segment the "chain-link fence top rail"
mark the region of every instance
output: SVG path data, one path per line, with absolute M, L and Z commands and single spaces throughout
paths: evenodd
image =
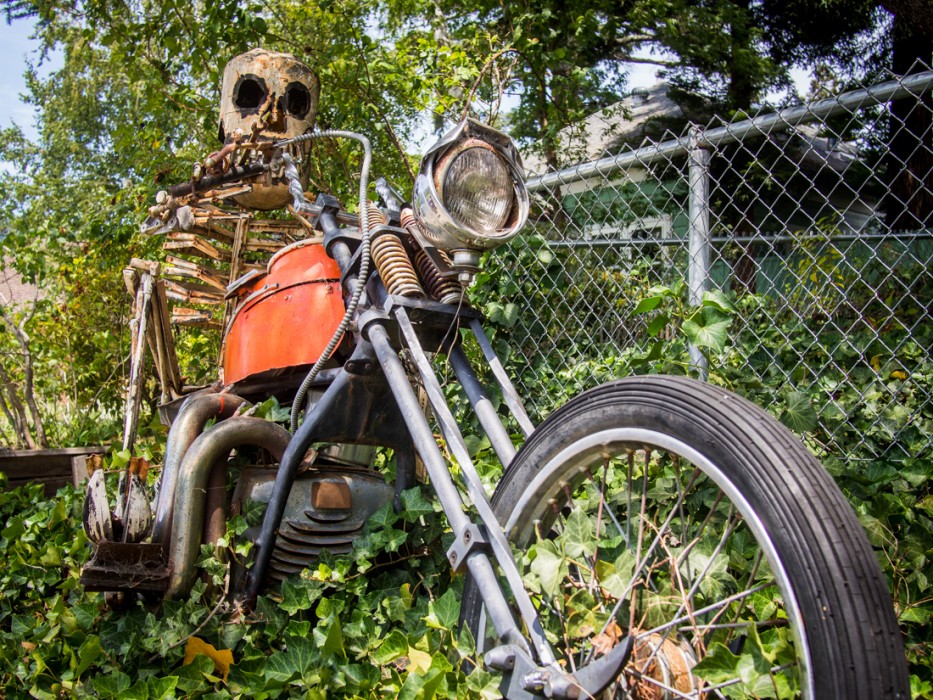
M 497 271 L 479 282 L 491 291 L 486 313 L 509 328 L 512 371 L 532 410 L 543 416 L 575 392 L 614 377 L 646 372 L 692 373 L 728 387 L 777 412 L 785 423 L 805 436 L 824 459 L 928 460 L 933 452 L 933 326 L 930 322 L 933 276 L 933 71 L 926 70 L 834 97 L 732 123 L 693 126 L 663 85 L 638 95 L 562 134 L 561 150 L 588 161 L 529 179 L 537 216 L 523 242 L 498 255 Z M 649 143 L 652 128 L 679 123 L 681 128 Z M 528 162 L 530 173 L 547 169 L 532 156 Z

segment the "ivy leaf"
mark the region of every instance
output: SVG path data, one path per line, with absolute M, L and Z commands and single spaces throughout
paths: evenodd
M 74 669 L 74 677 L 79 677 L 94 663 L 103 655 L 100 639 L 97 635 L 91 635 L 86 638 L 79 648 L 77 656 L 78 662 Z
M 409 643 L 407 637 L 399 630 L 395 629 L 386 637 L 375 651 L 371 652 L 370 657 L 376 665 L 383 666 L 406 654 L 409 647 Z
M 273 654 L 269 657 L 264 670 L 264 676 L 269 680 L 281 682 L 287 682 L 297 677 L 302 677 L 315 666 L 316 645 L 310 639 L 302 638 L 289 638 L 285 652 Z
M 337 656 L 346 659 L 341 623 L 339 616 L 335 616 L 331 622 L 327 623 L 323 623 L 314 630 L 314 638 L 318 646 L 326 655 Z M 323 626 L 327 631 L 322 630 Z
M 702 305 L 715 308 L 724 313 L 736 313 L 736 308 L 727 294 L 720 290 L 711 290 L 703 293 L 702 300 Z
M 101 697 L 106 699 L 119 697 L 125 691 L 130 688 L 131 680 L 127 674 L 114 670 L 111 674 L 94 678 L 91 682 L 95 690 Z
M 728 329 L 731 323 L 731 319 L 723 316 L 723 314 L 713 307 L 704 307 L 687 319 L 683 320 L 682 328 L 688 339 L 692 344 L 698 347 L 706 347 L 718 352 L 723 350 L 728 339 Z
M 592 555 L 596 548 L 595 527 L 593 522 L 580 507 L 575 507 L 566 520 L 564 529 L 560 536 L 564 551 L 570 558 L 577 558 Z
M 553 542 L 549 540 L 544 540 L 537 543 L 534 547 L 535 557 L 530 566 L 532 572 L 538 577 L 543 592 L 553 596 L 557 594 L 561 581 L 566 575 L 568 568 L 566 561 Z
M 147 681 L 149 688 L 149 696 L 151 700 L 163 700 L 174 699 L 176 696 L 176 690 L 178 679 L 176 676 L 161 677 L 163 678 L 151 677 Z
M 388 503 L 371 515 L 368 522 L 373 529 L 384 528 L 392 525 L 398 521 L 399 517 L 395 512 L 392 504 Z
M 666 314 L 660 313 L 652 319 L 647 328 L 647 332 L 650 337 L 656 337 L 670 321 L 670 317 Z
M 9 523 L 7 527 L 0 532 L 0 535 L 8 540 L 15 540 L 25 533 L 26 529 L 22 518 L 13 518 Z
M 504 307 L 502 317 L 504 325 L 509 328 L 513 327 L 521 315 L 521 307 L 513 302 L 509 302 Z
M 493 301 L 486 304 L 484 310 L 485 315 L 490 323 L 503 323 L 505 316 L 505 308 L 501 303 Z
M 442 596 L 429 603 L 429 614 L 424 619 L 429 628 L 449 630 L 454 629 L 458 622 L 460 611 L 460 600 L 453 590 L 448 589 Z
M 631 314 L 636 315 L 646 313 L 652 311 L 659 306 L 664 297 L 663 295 L 657 295 L 653 296 L 647 297 L 641 299 Z
M 310 609 L 314 603 L 322 594 L 318 583 L 302 578 L 284 580 L 281 587 L 282 599 L 278 606 L 291 615 L 295 615 L 298 611 Z
M 419 486 L 406 490 L 402 492 L 401 499 L 404 510 L 402 516 L 407 522 L 414 522 L 424 515 L 435 512 L 432 502 L 425 498 Z
M 122 692 L 120 696 L 121 700 L 150 700 L 149 687 L 145 679 L 140 679 L 128 689 Z
M 385 533 L 386 537 L 384 547 L 385 551 L 390 552 L 396 552 L 401 545 L 405 543 L 408 537 L 408 532 L 402 530 L 390 529 Z
M 780 417 L 781 422 L 794 431 L 800 433 L 812 430 L 818 426 L 818 416 L 805 393 L 793 391 L 788 393 L 786 398 L 787 404 Z
M 411 675 L 418 674 L 425 674 L 431 666 L 432 658 L 430 654 L 410 646 L 407 654 L 409 661 L 406 669 Z
M 728 682 L 739 678 L 741 684 L 728 694 L 734 697 L 773 697 L 774 686 L 766 659 L 758 653 L 747 653 L 737 656 L 721 643 L 717 642 L 711 645 L 710 653 L 693 668 L 697 676 L 714 684 Z

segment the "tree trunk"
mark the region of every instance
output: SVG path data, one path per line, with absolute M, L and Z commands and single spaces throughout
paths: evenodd
M 0 362 L 0 392 L 3 396 L 3 411 L 11 422 L 21 444 L 28 449 L 36 449 L 37 445 L 30 432 L 25 408 L 18 395 L 19 387 L 9 374 L 4 366 Z
M 728 94 L 729 107 L 734 111 L 749 112 L 756 92 L 754 81 L 741 57 L 754 49 L 748 24 L 750 20 L 750 0 L 736 0 L 733 4 L 740 10 L 735 13 L 736 19 L 731 26 L 731 55 Z M 755 194 L 744 180 L 744 175 L 753 157 L 740 143 L 730 159 L 730 169 L 739 182 L 733 190 L 734 201 L 728 219 L 733 237 L 746 239 L 755 233 L 751 202 Z M 735 247 L 736 253 L 730 263 L 732 269 L 731 288 L 736 294 L 754 293 L 756 289 L 757 262 L 755 252 L 755 246 L 751 243 L 738 243 Z
M 891 102 L 890 131 L 886 168 L 889 187 L 884 203 L 887 223 L 892 230 L 911 230 L 933 226 L 933 128 L 933 94 L 928 92 L 921 97 L 907 97 Z M 903 76 L 929 69 L 933 60 L 933 35 L 928 26 L 912 22 L 910 12 L 900 11 L 894 18 L 892 68 L 896 75 Z

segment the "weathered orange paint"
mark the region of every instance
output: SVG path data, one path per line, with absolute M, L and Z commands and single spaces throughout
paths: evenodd
M 345 311 L 339 280 L 341 271 L 320 244 L 307 244 L 283 249 L 270 262 L 268 272 L 240 291 L 241 301 L 224 339 L 224 383 L 235 383 L 267 371 L 313 364 L 318 359 L 341 321 Z

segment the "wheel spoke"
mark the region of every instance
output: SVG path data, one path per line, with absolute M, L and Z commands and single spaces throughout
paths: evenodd
M 617 684 L 599 699 L 770 697 L 783 699 L 851 696 L 851 689 L 873 686 L 864 697 L 885 698 L 877 678 L 907 697 L 902 648 L 895 617 L 876 604 L 884 587 L 869 544 L 858 539 L 858 522 L 830 478 L 779 423 L 751 405 L 714 387 L 672 377 L 638 377 L 609 383 L 575 400 L 548 418 L 515 457 L 495 494 L 496 515 L 507 524 L 546 632 L 560 661 L 569 671 L 608 653 L 625 638 L 634 639 L 633 653 Z M 824 599 L 861 612 L 879 634 L 858 648 L 835 643 L 847 631 L 850 620 L 819 614 Z M 841 523 L 847 534 L 831 545 L 806 533 L 817 521 Z M 468 587 L 464 595 L 465 617 L 475 619 L 480 596 Z M 871 575 L 841 585 L 839 567 L 847 565 Z M 794 558 L 807 562 L 812 574 L 801 576 Z

